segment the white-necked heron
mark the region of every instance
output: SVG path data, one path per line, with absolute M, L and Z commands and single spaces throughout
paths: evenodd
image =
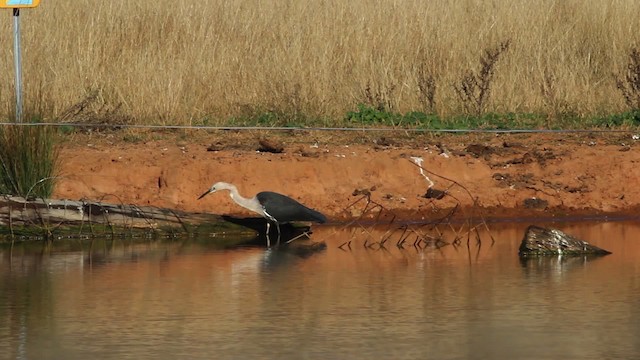
M 267 247 L 270 247 L 269 229 L 272 221 L 276 225 L 278 232 L 277 244 L 279 245 L 280 239 L 280 231 L 279 224 L 282 224 L 294 221 L 313 222 L 322 223 L 326 222 L 326 217 L 319 212 L 303 205 L 297 201 L 287 196 L 275 192 L 265 191 L 257 193 L 253 198 L 246 198 L 240 195 L 235 185 L 224 182 L 217 182 L 209 189 L 201 195 L 198 200 L 209 194 L 221 190 L 230 190 L 230 196 L 234 202 L 243 207 L 259 214 L 267 220 L 266 234 L 267 240 Z

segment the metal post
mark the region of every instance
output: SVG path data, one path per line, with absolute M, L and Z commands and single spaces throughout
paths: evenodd
M 16 122 L 22 122 L 22 84 L 21 61 L 20 33 L 19 8 L 13 8 L 14 30 L 13 34 L 14 36 L 14 52 L 15 74 L 15 81 L 16 103 Z

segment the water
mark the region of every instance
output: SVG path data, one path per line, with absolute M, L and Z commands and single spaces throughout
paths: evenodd
M 36 253 L 16 249 L 0 253 L 0 359 L 177 359 L 238 359 L 242 358 L 299 359 L 496 359 L 635 359 L 640 351 L 640 223 L 560 224 L 553 225 L 614 253 L 594 260 L 558 258 L 520 262 L 516 252 L 526 224 L 493 226 L 494 246 L 486 237 L 481 245 L 419 250 L 409 246 L 400 251 L 391 243 L 386 251 L 364 248 L 363 230 L 317 227 L 313 238 L 327 240 L 328 250 L 303 258 L 294 254 L 255 248 L 217 250 L 186 242 L 132 244 L 120 241 L 78 250 L 39 249 Z M 337 247 L 352 238 L 352 250 L 343 251 Z M 365 234 L 375 239 L 378 233 Z

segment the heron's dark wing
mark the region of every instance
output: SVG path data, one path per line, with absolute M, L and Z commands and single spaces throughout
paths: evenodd
M 256 197 L 267 213 L 274 217 L 278 222 L 303 221 L 308 221 L 322 223 L 326 222 L 326 217 L 318 211 L 309 208 L 303 205 L 291 198 L 281 194 L 273 192 L 265 191 L 257 194 Z

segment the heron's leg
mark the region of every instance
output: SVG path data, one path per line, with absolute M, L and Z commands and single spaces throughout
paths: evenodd
M 279 246 L 280 244 L 281 233 L 280 230 L 279 223 L 276 222 L 276 226 L 278 234 L 277 241 L 277 245 L 275 246 Z
M 270 223 L 267 219 L 266 228 L 266 232 L 267 248 L 270 248 L 270 240 L 269 233 L 270 227 Z

